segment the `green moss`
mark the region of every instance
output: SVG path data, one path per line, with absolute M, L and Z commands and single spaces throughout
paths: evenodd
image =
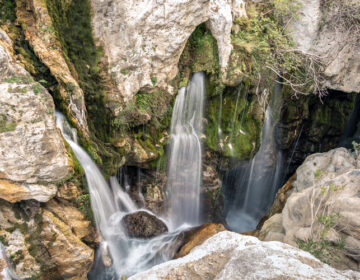
M 16 15 L 15 11 L 16 7 L 15 2 L 12 0 L 0 0 L 0 22 L 5 23 L 8 21 L 13 22 L 16 20 Z
M 6 247 L 9 245 L 4 236 L 0 235 L 0 240 L 1 244 L 5 246 Z
M 78 208 L 84 215 L 88 220 L 92 221 L 93 225 L 95 225 L 93 213 L 91 209 L 90 195 L 88 194 L 83 194 L 77 198 L 78 206 L 79 204 Z
M 295 44 L 286 32 L 282 19 L 289 16 L 295 17 L 300 6 L 298 1 L 282 0 L 272 0 L 264 3 L 256 4 L 254 3 L 247 5 L 248 18 L 243 17 L 235 19 L 231 37 L 233 48 L 229 61 L 229 66 L 225 78 L 233 84 L 237 84 L 248 79 L 250 84 L 257 85 L 260 91 L 264 89 L 271 90 L 273 86 L 276 76 L 280 75 L 286 78 L 286 84 L 289 80 L 298 92 L 309 92 L 315 90 L 313 86 L 314 82 L 310 67 L 306 66 L 308 62 L 307 58 L 298 52 L 296 52 Z
M 102 48 L 96 46 L 92 35 L 91 18 L 91 8 L 90 1 L 86 0 L 73 1 L 55 0 L 46 0 L 48 10 L 51 17 L 56 34 L 62 46 L 64 56 L 71 69 L 77 70 L 73 75 L 78 78 L 80 86 L 84 92 L 87 110 L 91 121 L 89 122 L 93 132 L 97 138 L 106 141 L 109 135 L 109 113 L 106 109 L 105 102 L 105 97 L 104 81 L 100 73 L 101 66 L 100 59 L 103 54 Z M 72 85 L 66 85 L 67 90 L 72 91 Z
M 10 121 L 7 119 L 6 115 L 2 114 L 0 114 L 0 133 L 13 131 L 15 130 L 17 125 L 16 122 Z
M 255 96 L 248 94 L 248 90 L 243 87 L 242 89 L 236 88 L 227 88 L 222 95 L 222 107 L 220 110 L 220 101 L 221 97 L 213 97 L 208 101 L 206 114 L 208 123 L 205 129 L 206 137 L 206 143 L 209 148 L 215 151 L 221 152 L 224 156 L 237 158 L 241 160 L 248 159 L 255 153 L 259 146 L 261 131 L 261 123 L 254 113 L 254 103 L 258 101 Z
M 212 36 L 211 32 L 207 29 L 205 24 L 200 24 L 191 35 L 180 58 L 178 66 L 179 70 L 179 73 L 172 83 L 175 88 L 178 88 L 186 86 L 190 78 L 193 73 L 203 71 L 207 74 L 210 87 L 208 94 L 213 95 L 220 94 L 224 88 L 224 86 L 221 80 L 221 73 L 219 63 L 217 40 Z

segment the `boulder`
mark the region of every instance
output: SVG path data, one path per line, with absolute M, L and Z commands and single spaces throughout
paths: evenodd
M 360 270 L 360 236 L 359 232 L 360 224 L 359 218 L 360 214 L 360 171 L 359 159 L 349 151 L 344 148 L 337 148 L 326 153 L 310 155 L 297 170 L 296 179 L 292 183 L 291 195 L 287 199 L 283 210 L 265 221 L 259 235 L 262 240 L 275 240 L 298 246 L 311 252 L 320 259 L 340 269 L 347 269 Z
M 194 280 L 213 279 L 325 279 L 359 279 L 360 273 L 352 271 L 343 271 L 337 270 L 321 262 L 308 253 L 286 244 L 278 242 L 263 242 L 254 237 L 246 236 L 227 231 L 223 231 L 206 240 L 203 244 L 195 248 L 185 257 L 163 263 L 143 272 L 137 274 L 129 278 L 129 280 L 154 279 L 190 279 Z
M 168 232 L 168 228 L 164 222 L 148 212 L 144 211 L 138 211 L 133 213 L 125 215 L 122 220 L 122 224 L 126 229 L 130 237 L 139 238 L 151 238 L 162 234 Z

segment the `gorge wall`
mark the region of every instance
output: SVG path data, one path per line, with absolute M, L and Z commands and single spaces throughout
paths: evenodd
M 221 180 L 224 174 L 239 164 L 244 165 L 255 155 L 260 146 L 264 115 L 277 79 L 281 82 L 282 100 L 275 129 L 276 146 L 284 153 L 285 182 L 309 154 L 325 152 L 337 147 L 354 107 L 357 94 L 360 90 L 359 69 L 359 20 L 350 16 L 360 11 L 356 1 L 348 1 L 342 6 L 330 0 L 306 0 L 299 6 L 286 1 L 198 0 L 169 1 L 31 0 L 0 0 L 0 237 L 15 273 L 23 278 L 34 277 L 41 279 L 85 279 L 93 263 L 95 246 L 99 241 L 94 229 L 89 196 L 82 169 L 55 125 L 55 108 L 62 111 L 78 133 L 80 143 L 107 176 L 119 175 L 127 168 L 132 198 L 140 201 L 139 193 L 144 194 L 146 206 L 158 213 L 163 210 L 166 193 L 166 151 L 169 140 L 169 126 L 175 96 L 178 88 L 186 86 L 193 73 L 203 71 L 206 76 L 207 97 L 204 120 L 204 144 L 202 198 L 204 221 L 223 221 L 224 195 L 225 201 L 233 196 L 236 186 L 221 189 Z M 281 227 L 282 241 L 288 233 Z M 288 31 L 282 27 L 287 22 Z

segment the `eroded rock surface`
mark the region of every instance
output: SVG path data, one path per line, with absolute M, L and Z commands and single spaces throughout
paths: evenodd
M 207 22 L 210 29 L 218 44 L 220 66 L 225 70 L 232 49 L 230 37 L 232 22 L 232 9 L 235 16 L 245 15 L 244 1 L 219 0 L 215 1 L 197 0 L 146 1 L 134 0 L 121 1 L 101 0 L 91 0 L 94 14 L 93 19 L 94 35 L 104 47 L 105 54 L 108 62 L 110 74 L 116 83 L 118 91 L 108 98 L 113 102 L 114 113 L 121 109 L 116 103 L 125 100 L 132 99 L 135 93 L 144 89 L 151 90 L 155 85 L 173 94 L 174 90 L 167 83 L 174 78 L 177 73 L 177 65 L 181 54 L 190 35 L 199 24 Z
M 337 268 L 359 270 L 360 240 L 359 230 L 360 222 L 359 218 L 360 212 L 360 171 L 359 159 L 353 154 L 344 148 L 337 148 L 326 153 L 310 155 L 297 170 L 296 174 L 297 178 L 292 184 L 292 193 L 288 198 L 281 214 L 276 214 L 264 223 L 259 236 L 264 240 L 276 240 L 299 246 L 311 251 L 319 257 Z
M 2 40 L 0 44 L 0 69 L 2 74 L 0 84 L 0 198 L 13 202 L 32 198 L 43 202 L 47 201 L 56 194 L 56 186 L 50 184 L 64 178 L 71 171 L 70 162 L 66 155 L 66 150 L 61 136 L 56 127 L 54 114 L 55 108 L 51 95 L 39 83 L 35 82 L 23 68 L 16 64 L 11 54 L 10 44 L 6 44 L 7 40 Z
M 275 242 L 261 242 L 257 238 L 246 236 L 231 232 L 223 231 L 210 238 L 201 245 L 193 249 L 187 256 L 158 265 L 144 272 L 135 275 L 129 278 L 129 280 L 151 279 L 219 279 L 355 279 L 360 277 L 359 272 L 349 271 L 339 271 L 319 261 L 308 253 L 283 243 Z
M 72 229 L 52 213 L 44 209 L 42 218 L 43 220 L 43 225 L 41 235 L 44 240 L 44 245 L 47 249 L 50 255 L 52 260 L 56 265 L 61 276 L 66 279 L 86 279 L 86 275 L 90 271 L 93 261 L 94 255 L 94 251 L 84 244 L 77 236 L 72 233 Z
M 205 224 L 201 226 L 194 229 L 189 230 L 184 233 L 185 236 L 184 243 L 179 249 L 175 257 L 176 258 L 184 257 L 186 255 L 195 247 L 200 245 L 206 241 L 208 239 L 219 232 L 224 231 L 226 230 L 224 226 L 221 224 Z

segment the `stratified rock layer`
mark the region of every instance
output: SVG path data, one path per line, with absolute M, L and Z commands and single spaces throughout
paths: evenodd
M 25 3 L 17 0 L 17 14 L 18 20 L 26 25 L 25 34 L 26 38 L 34 50 L 36 54 L 41 60 L 50 70 L 52 75 L 55 77 L 59 84 L 59 89 L 61 97 L 66 105 L 67 105 L 68 115 L 71 116 L 78 129 L 82 132 L 84 136 L 88 136 L 88 126 L 86 116 L 86 110 L 83 91 L 78 84 L 77 80 L 73 76 L 64 56 L 61 45 L 57 38 L 53 25 L 46 6 L 46 1 L 36 0 L 32 0 Z
M 194 280 L 211 279 L 302 279 L 356 279 L 360 277 L 359 273 L 351 271 L 339 271 L 321 262 L 309 254 L 286 244 L 275 242 L 261 242 L 256 238 L 242 235 L 235 233 L 225 231 L 215 235 L 199 246 L 195 248 L 185 257 L 167 262 L 154 267 L 147 271 L 135 275 L 129 278 L 129 280 L 151 279 L 190 279 Z

